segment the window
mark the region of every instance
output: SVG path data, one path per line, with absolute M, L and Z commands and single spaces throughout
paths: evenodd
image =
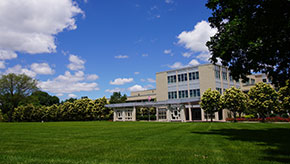
M 215 77 L 218 79 L 220 79 L 220 72 L 217 70 L 215 70 Z
M 166 109 L 164 109 L 160 108 L 162 109 L 158 109 L 158 119 L 166 119 Z
M 186 90 L 181 90 L 183 91 L 179 91 L 179 98 L 188 98 L 188 91 Z
M 266 83 L 268 81 L 265 79 L 263 79 L 263 82 Z
M 227 73 L 226 72 L 222 72 L 223 80 L 227 80 Z
M 255 84 L 255 79 L 251 79 L 251 84 Z
M 200 89 L 193 89 L 191 90 L 190 91 L 190 97 L 200 97 Z
M 231 82 L 233 82 L 233 77 L 230 75 L 229 77 Z
M 132 110 L 125 110 L 125 120 L 132 120 Z
M 187 74 L 186 73 L 184 74 L 179 74 L 178 77 L 178 81 L 180 82 L 187 81 Z
M 176 75 L 174 75 L 166 77 L 168 78 L 168 83 L 176 83 Z
M 177 91 L 172 91 L 174 92 L 168 92 L 168 99 L 177 99 Z
M 194 80 L 199 79 L 199 72 L 190 72 L 189 75 L 189 80 Z
M 117 112 L 117 118 L 118 120 L 122 120 L 122 111 L 121 110 L 117 110 L 116 114 Z

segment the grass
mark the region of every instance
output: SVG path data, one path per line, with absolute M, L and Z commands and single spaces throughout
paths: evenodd
M 143 122 L 52 122 L 48 123 L 0 123 L 0 163 L 33 163 L 37 164 L 52 163 L 167 163 L 236 163 L 285 163 L 290 162 L 290 124 L 252 123 L 178 123 Z

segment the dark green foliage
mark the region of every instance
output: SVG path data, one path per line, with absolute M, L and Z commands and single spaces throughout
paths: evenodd
M 74 98 L 68 98 L 70 99 L 66 99 L 66 100 L 61 102 L 61 104 L 65 103 L 66 102 L 71 102 L 72 103 L 78 99 Z
M 289 112 L 290 110 L 290 80 L 288 80 L 287 79 L 286 84 L 284 87 L 280 88 L 279 93 L 279 99 L 281 104 L 282 112 Z
M 121 103 L 125 103 L 127 99 L 126 93 L 125 95 L 124 93 L 123 97 L 120 92 L 115 92 L 111 95 L 109 103 L 112 104 Z
M 280 86 L 284 86 L 286 80 L 290 79 L 290 51 L 289 47 L 290 43 L 290 0 L 208 0 L 206 6 L 213 11 L 212 16 L 208 19 L 212 27 L 218 28 L 218 32 L 206 43 L 212 55 L 211 60 L 212 62 L 216 63 L 218 58 L 222 58 L 222 64 L 229 67 L 235 80 L 238 80 L 240 77 L 246 80 L 246 76 L 252 72 L 262 72 L 268 74 L 272 79 L 273 83 Z
M 28 76 L 23 74 L 19 75 L 14 74 L 12 73 L 13 74 L 3 75 L 0 79 L 0 110 L 1 108 L 3 114 L 7 114 L 9 120 L 7 121 L 11 121 L 13 111 L 21 102 L 26 100 L 28 96 L 30 96 L 32 92 L 36 91 L 38 89 L 36 85 L 37 85 L 37 81 Z
M 35 91 L 37 92 L 33 92 L 28 98 L 28 99 L 33 100 L 35 101 L 33 102 L 31 102 L 35 105 L 39 105 L 50 106 L 54 104 L 59 104 L 59 98 L 55 96 L 52 96 L 45 92 L 41 91 Z

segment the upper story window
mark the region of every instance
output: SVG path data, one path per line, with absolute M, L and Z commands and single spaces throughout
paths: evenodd
M 187 74 L 185 73 L 183 74 L 179 74 L 178 77 L 178 82 L 188 81 L 187 80 Z
M 188 98 L 188 90 L 181 90 L 183 91 L 179 91 L 179 98 Z
M 223 80 L 227 80 L 227 73 L 226 72 L 222 72 Z
M 200 97 L 200 89 L 193 89 L 191 90 L 190 91 L 190 97 Z
M 232 83 L 234 81 L 232 76 L 230 74 L 229 78 Z
M 176 75 L 174 75 L 166 77 L 168 78 L 168 83 L 176 83 Z
M 220 79 L 220 71 L 219 70 L 215 70 L 215 75 L 216 79 Z
M 255 79 L 249 79 L 251 80 L 251 84 L 255 84 Z
M 168 99 L 177 99 L 177 91 L 172 91 L 174 92 L 168 92 Z
M 199 72 L 190 72 L 189 75 L 189 80 L 195 80 L 199 79 Z

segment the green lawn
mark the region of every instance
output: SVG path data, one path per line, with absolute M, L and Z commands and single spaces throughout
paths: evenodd
M 182 123 L 138 122 L 53 122 L 49 123 L 0 123 L 0 163 L 33 163 L 37 164 L 50 163 L 175 163 L 235 163 L 283 163 L 290 162 L 290 124 L 252 123 Z

